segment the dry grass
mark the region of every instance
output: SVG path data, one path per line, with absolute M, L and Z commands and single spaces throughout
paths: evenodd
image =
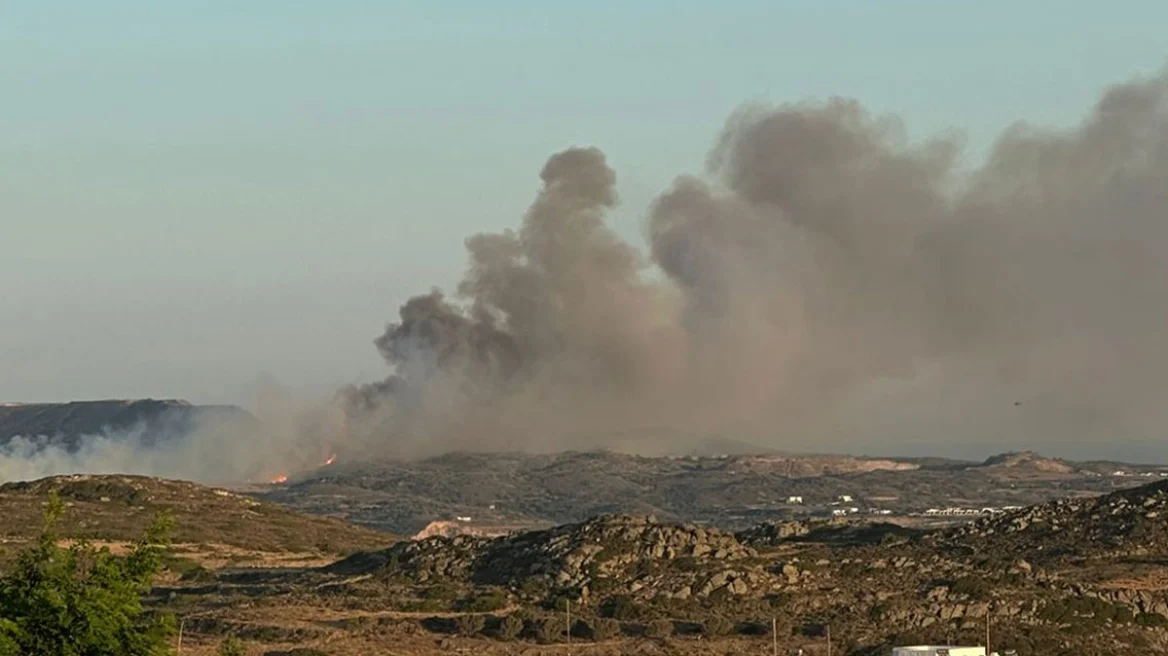
M 169 510 L 177 521 L 173 540 L 186 544 L 218 545 L 255 552 L 342 555 L 360 550 L 382 548 L 395 541 L 395 536 L 355 526 L 338 519 L 307 515 L 225 490 L 184 482 L 133 476 L 63 476 L 27 483 L 13 483 L 0 486 L 0 515 L 6 519 L 0 526 L 0 549 L 8 553 L 37 534 L 50 490 L 55 490 L 66 504 L 67 510 L 58 527 L 60 535 L 109 542 L 131 541 L 140 535 L 158 510 Z

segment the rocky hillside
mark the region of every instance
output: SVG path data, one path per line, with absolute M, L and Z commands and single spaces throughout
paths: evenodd
M 158 510 L 171 510 L 176 523 L 174 538 L 177 542 L 194 544 L 203 543 L 270 552 L 293 551 L 314 551 L 324 554 L 342 554 L 386 545 L 394 540 L 392 536 L 347 524 L 341 520 L 307 515 L 225 490 L 185 482 L 136 476 L 101 476 L 73 475 L 0 485 L 0 543 L 20 544 L 36 536 L 50 491 L 56 491 L 68 508 L 58 528 L 63 537 L 122 542 L 136 540 Z
M 343 516 L 351 521 L 404 534 L 416 534 L 432 522 L 471 517 L 468 529 L 486 530 L 495 525 L 544 526 L 577 522 L 602 514 L 654 515 L 664 521 L 708 522 L 729 530 L 739 530 L 766 520 L 798 520 L 854 507 L 860 512 L 885 511 L 902 516 L 935 508 L 961 507 L 979 512 L 984 507 L 1024 506 L 1066 496 L 1102 494 L 1149 480 L 1137 474 L 1159 475 L 1152 467 L 1120 478 L 1109 474 L 1120 466 L 1094 463 L 1090 469 L 1029 454 L 1009 454 L 980 464 L 928 459 L 908 461 L 841 456 L 743 455 L 719 457 L 643 457 L 610 452 L 569 452 L 549 455 L 455 453 L 420 461 L 340 460 L 339 464 L 270 489 L 264 498 L 314 513 Z
M 135 432 L 147 444 L 162 436 L 180 436 L 188 433 L 202 422 L 222 420 L 255 420 L 249 413 L 235 406 L 198 406 L 179 400 L 165 400 L 143 399 L 34 404 L 0 404 L 0 448 L 18 437 L 63 447 L 71 451 L 76 450 L 86 436 Z
M 724 585 L 745 586 L 734 577 L 700 576 L 702 570 L 730 565 L 758 555 L 729 534 L 694 526 L 664 525 L 648 517 L 601 516 L 579 524 L 491 539 L 462 536 L 400 543 L 376 556 L 365 554 L 336 565 L 338 570 L 367 568 L 371 563 L 391 575 L 402 575 L 421 583 L 441 579 L 464 579 L 479 585 L 569 587 L 587 595 L 591 589 L 622 589 L 633 594 L 640 590 L 657 594 L 664 581 L 637 576 L 646 563 L 667 566 L 682 561 L 693 575 L 672 581 L 672 593 L 684 598 L 695 593 L 703 596 Z
M 357 553 L 330 565 L 250 569 L 229 566 L 165 585 L 152 594 L 150 605 L 173 608 L 185 617 L 194 653 L 213 653 L 216 637 L 233 633 L 252 644 L 250 653 L 293 653 L 299 646 L 332 655 L 375 653 L 565 653 L 613 656 L 620 654 L 721 654 L 768 653 L 774 648 L 824 654 L 829 626 L 834 653 L 873 656 L 907 644 L 983 644 L 988 623 L 993 650 L 1042 655 L 1168 652 L 1168 581 L 1159 542 L 1166 485 L 1159 483 L 1094 499 L 1051 503 L 1000 515 L 965 529 L 912 530 L 898 525 L 837 518 L 764 523 L 733 534 L 698 524 L 616 514 L 505 536 L 435 536 Z M 1094 543 L 1069 556 L 1047 557 L 1072 542 Z
M 957 548 L 964 544 L 975 544 L 999 554 L 1012 554 L 1038 562 L 1090 558 L 1147 557 L 1168 557 L 1168 480 L 1089 499 L 1063 499 L 991 517 L 937 536 L 939 541 Z

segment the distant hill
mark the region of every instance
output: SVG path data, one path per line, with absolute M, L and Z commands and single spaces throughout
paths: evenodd
M 1044 457 L 1032 451 L 1023 451 L 1000 454 L 989 458 L 982 464 L 983 467 L 990 468 L 1012 469 L 1017 470 L 1024 469 L 1039 472 L 1061 474 L 1067 474 L 1075 472 L 1077 468 L 1064 460 Z
M 59 533 L 65 538 L 84 538 L 113 542 L 125 542 L 137 539 L 158 510 L 169 509 L 177 520 L 173 539 L 178 543 L 223 545 L 244 549 L 271 552 L 317 552 L 325 554 L 343 554 L 359 549 L 384 547 L 395 540 L 394 536 L 351 525 L 338 519 L 307 515 L 225 490 L 187 482 L 137 476 L 111 475 L 99 476 L 73 475 L 0 485 L 0 543 L 28 541 L 38 533 L 49 492 L 55 490 L 68 507 L 59 525 Z
M 539 526 L 579 522 L 601 514 L 654 515 L 664 521 L 700 522 L 735 530 L 769 519 L 796 519 L 816 514 L 831 514 L 830 505 L 851 497 L 846 505 L 866 514 L 870 508 L 902 515 L 946 507 L 981 508 L 1029 505 L 1068 495 L 1095 495 L 1147 481 L 1144 475 L 1110 476 L 1039 456 L 1003 455 L 978 464 L 936 459 L 905 460 L 834 455 L 743 455 L 648 457 L 605 451 L 546 454 L 500 453 L 454 453 L 418 461 L 385 460 L 345 461 L 266 489 L 260 496 L 308 512 L 340 516 L 354 522 L 399 533 L 415 534 L 433 523 L 467 517 L 465 528 L 492 533 L 492 527 Z M 1119 466 L 1113 464 L 1102 468 L 1109 472 Z
M 137 400 L 106 400 L 59 403 L 14 403 L 0 404 L 0 448 L 18 437 L 41 440 L 74 452 L 86 436 L 135 432 L 144 444 L 148 444 L 163 436 L 172 437 L 189 433 L 203 422 L 223 420 L 257 421 L 248 412 L 235 406 L 212 406 L 194 405 L 182 400 L 141 399 Z

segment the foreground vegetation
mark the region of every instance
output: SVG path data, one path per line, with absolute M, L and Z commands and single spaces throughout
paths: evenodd
M 115 556 L 108 547 L 97 548 L 87 541 L 77 541 L 67 547 L 59 546 L 54 527 L 66 508 L 57 494 L 52 494 L 45 514 L 43 527 L 34 545 L 18 555 L 14 565 L 0 580 L 0 656 L 159 656 L 169 653 L 168 639 L 174 630 L 173 618 L 167 614 L 144 612 L 141 600 L 162 568 L 167 538 L 173 525 L 168 514 L 160 513 L 130 552 L 123 556 Z
M 183 656 L 352 656 L 382 653 L 417 655 L 472 651 L 482 654 L 564 653 L 581 654 L 740 654 L 767 651 L 774 645 L 811 654 L 825 653 L 829 626 L 834 654 L 885 654 L 893 644 L 983 642 L 987 624 L 992 625 L 994 647 L 1029 656 L 1127 651 L 1150 654 L 1168 650 L 1168 580 L 1161 565 L 1168 560 L 1168 482 L 1090 500 L 1080 499 L 1023 509 L 959 529 L 920 531 L 889 524 L 830 523 L 797 527 L 769 524 L 735 534 L 697 525 L 661 523 L 646 517 L 612 516 L 498 538 L 463 536 L 396 543 L 344 557 L 246 549 L 231 545 L 177 543 L 168 538 L 184 530 L 162 511 L 134 541 L 62 541 L 63 525 L 92 525 L 88 506 L 50 493 L 41 532 L 12 549 L 0 580 L 0 656 L 152 656 L 177 652 Z M 109 484 L 97 477 L 86 485 Z

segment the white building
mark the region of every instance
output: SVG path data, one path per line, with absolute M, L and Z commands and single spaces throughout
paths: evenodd
M 788 504 L 803 504 L 803 496 L 790 496 L 786 499 Z
M 840 495 L 837 500 L 841 503 L 849 503 L 853 502 L 853 497 L 849 495 Z
M 929 646 L 907 646 L 893 648 L 892 656 L 986 656 L 986 651 L 985 647 Z

